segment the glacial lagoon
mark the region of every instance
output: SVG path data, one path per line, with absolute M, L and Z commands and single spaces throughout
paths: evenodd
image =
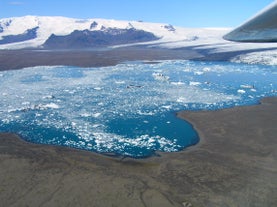
M 156 151 L 175 152 L 196 144 L 199 140 L 197 133 L 189 123 L 176 117 L 176 112 L 183 110 L 214 110 L 244 105 L 258 104 L 260 99 L 264 97 L 277 95 L 277 66 L 257 65 L 226 62 L 209 62 L 178 60 L 152 62 L 127 62 L 115 66 L 92 68 L 84 68 L 64 66 L 42 66 L 10 71 L 0 71 L 0 132 L 13 132 L 18 134 L 24 139 L 30 142 L 65 146 L 102 153 L 107 153 L 138 158 L 154 155 Z

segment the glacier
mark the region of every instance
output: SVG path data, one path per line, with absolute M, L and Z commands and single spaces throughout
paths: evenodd
M 127 31 L 125 30 L 143 31 L 147 34 L 152 34 L 154 38 L 152 42 L 150 37 L 147 41 L 120 42 L 104 46 L 110 49 L 133 46 L 161 48 L 168 49 L 189 48 L 204 54 L 208 57 L 217 54 L 234 54 L 233 59 L 243 62 L 250 62 L 239 55 L 245 55 L 249 58 L 254 59 L 258 56 L 254 52 L 266 52 L 277 48 L 277 43 L 241 43 L 229 41 L 223 37 L 234 28 L 191 28 L 179 27 L 165 23 L 152 23 L 137 21 L 129 21 L 106 19 L 78 19 L 55 16 L 24 16 L 22 17 L 15 17 L 0 19 L 0 42 L 4 43 L 0 45 L 0 50 L 35 49 L 44 50 L 44 43 L 52 37 L 68 37 L 72 38 L 75 30 L 84 35 L 87 31 L 91 34 L 108 31 Z M 5 40 L 17 40 L 13 42 L 5 42 Z M 271 57 L 271 64 L 276 64 Z
M 109 29 L 117 29 L 121 30 L 132 29 L 139 30 L 151 33 L 160 39 L 148 42 L 143 42 L 131 44 L 122 44 L 113 47 L 118 47 L 134 45 L 151 45 L 153 44 L 160 47 L 172 48 L 196 45 L 208 45 L 212 43 L 220 45 L 220 44 L 228 42 L 221 37 L 228 32 L 232 28 L 186 28 L 178 27 L 165 23 L 152 23 L 137 21 L 128 21 L 108 19 L 77 19 L 65 17 L 53 16 L 24 16 L 22 17 L 15 17 L 0 19 L 0 26 L 1 30 L 0 35 L 0 41 L 7 36 L 14 35 L 12 36 L 21 35 L 34 28 L 38 28 L 36 33 L 37 37 L 29 40 L 0 45 L 0 49 L 13 49 L 36 48 L 43 48 L 43 44 L 53 35 L 60 36 L 65 36 L 69 35 L 75 31 L 83 31 L 87 30 L 91 32 L 102 31 Z

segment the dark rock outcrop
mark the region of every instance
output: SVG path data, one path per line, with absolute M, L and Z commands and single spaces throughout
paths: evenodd
M 141 30 L 137 30 L 133 28 L 127 29 L 103 28 L 102 30 L 98 31 L 82 30 L 84 31 L 74 30 L 71 34 L 63 36 L 59 36 L 52 34 L 47 40 L 44 44 L 43 47 L 47 49 L 73 49 L 90 48 L 103 47 L 124 44 L 143 42 L 150 41 L 160 39 L 152 33 Z
M 23 34 L 13 35 L 11 35 L 3 36 L 1 40 L 0 39 L 0 44 L 6 44 L 10 43 L 21 42 L 29 40 L 34 39 L 37 37 L 37 31 L 39 27 L 34 27 L 36 28 L 26 30 Z M 0 30 L 1 32 L 1 28 L 0 26 Z
M 177 31 L 176 30 L 173 26 L 169 24 L 170 25 L 165 25 L 164 28 L 171 32 Z
M 92 24 L 91 22 L 90 29 L 93 29 L 97 27 L 98 25 L 98 23 L 94 21 Z

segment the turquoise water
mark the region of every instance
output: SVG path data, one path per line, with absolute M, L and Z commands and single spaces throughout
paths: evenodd
M 46 66 L 27 68 L 21 70 L 0 72 L 0 132 L 14 132 L 19 134 L 25 139 L 32 142 L 68 146 L 103 153 L 112 153 L 125 156 L 140 157 L 152 156 L 156 151 L 172 152 L 178 151 L 195 144 L 199 141 L 198 136 L 190 124 L 180 119 L 176 118 L 175 113 L 180 110 L 212 110 L 242 105 L 257 104 L 260 98 L 268 96 L 276 96 L 277 70 L 274 66 L 240 64 L 227 62 L 198 62 L 182 60 L 178 61 L 162 61 L 157 64 L 144 64 L 140 62 L 130 62 L 111 67 L 89 68 L 83 68 L 63 66 L 50 67 Z

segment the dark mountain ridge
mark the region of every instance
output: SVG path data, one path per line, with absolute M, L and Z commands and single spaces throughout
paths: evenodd
M 108 28 L 103 28 L 100 30 L 95 31 L 85 30 L 76 30 L 68 35 L 61 36 L 52 34 L 46 41 L 43 45 L 43 48 L 48 49 L 75 49 L 86 48 L 103 47 L 116 45 L 143 42 L 158 40 L 160 38 L 151 33 L 143 30 L 139 30 L 132 28 L 128 29 Z

